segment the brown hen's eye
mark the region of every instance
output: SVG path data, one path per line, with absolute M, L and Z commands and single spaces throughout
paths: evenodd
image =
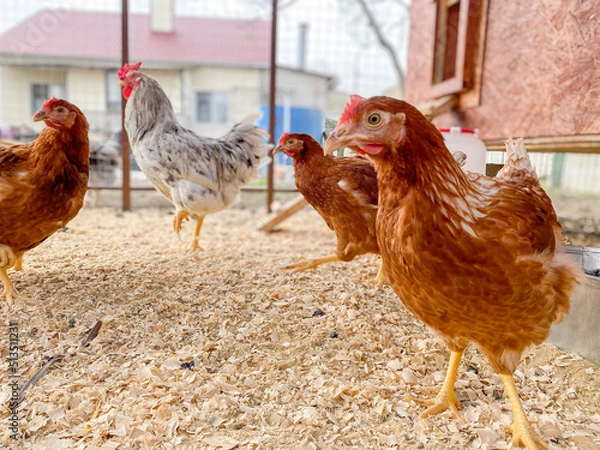
M 64 108 L 61 107 L 56 110 L 60 113 L 64 112 Z
M 367 124 L 373 126 L 373 125 L 377 125 L 381 122 L 381 118 L 380 114 L 376 113 L 374 113 L 367 117 Z

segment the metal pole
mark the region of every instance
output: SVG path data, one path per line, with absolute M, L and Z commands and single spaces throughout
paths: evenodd
M 269 108 L 269 126 L 270 142 L 274 143 L 275 136 L 276 118 L 275 110 L 276 106 L 276 50 L 277 28 L 277 0 L 272 0 L 272 12 L 271 43 L 270 67 Z M 273 202 L 274 178 L 274 160 L 268 165 L 267 178 L 267 212 L 270 213 L 272 212 L 271 206 Z
M 122 95 L 121 128 L 121 140 L 122 174 L 122 209 L 128 212 L 131 208 L 130 197 L 131 199 L 130 184 L 130 150 L 128 138 L 124 125 L 125 119 L 125 114 L 126 100 Z M 128 0 L 122 0 L 122 46 L 121 65 L 127 64 L 129 60 L 128 20 Z

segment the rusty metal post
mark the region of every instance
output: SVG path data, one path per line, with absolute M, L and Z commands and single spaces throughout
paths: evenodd
M 276 51 L 277 29 L 277 9 L 278 7 L 277 0 L 272 0 L 272 7 L 271 46 L 270 65 L 269 110 L 269 126 L 270 142 L 274 144 L 276 121 L 276 114 L 275 110 L 276 106 Z M 272 212 L 271 206 L 274 198 L 274 159 L 268 164 L 267 179 L 267 212 L 270 213 Z
M 130 150 L 128 137 L 124 126 L 125 116 L 126 99 L 122 96 L 121 127 L 122 125 L 121 136 L 122 177 L 122 210 L 127 211 L 131 210 L 130 161 Z M 121 66 L 128 63 L 129 59 L 128 21 L 128 0 L 122 0 L 122 45 Z

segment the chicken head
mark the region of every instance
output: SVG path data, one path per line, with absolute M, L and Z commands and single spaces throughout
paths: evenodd
M 368 114 L 362 114 L 363 100 L 359 95 L 352 95 L 344 111 L 336 128 L 326 141 L 324 148 L 325 153 L 330 153 L 345 146 L 362 154 L 378 155 L 384 148 L 395 148 L 406 136 L 406 129 L 404 125 L 406 121 L 406 115 L 403 111 L 395 113 L 383 108 L 370 110 Z
M 125 64 L 119 71 L 118 76 L 120 80 L 120 84 L 123 88 L 123 95 L 125 99 L 129 98 L 134 88 L 141 82 L 141 78 L 138 76 L 137 71 L 142 64 L 143 63 L 139 62 L 133 65 Z
M 281 137 L 278 143 L 278 146 L 274 149 L 274 153 L 281 152 L 288 156 L 293 158 L 295 156 L 300 154 L 305 150 L 305 146 L 304 141 L 293 136 L 288 133 L 284 133 Z
M 75 122 L 77 115 L 82 113 L 81 111 L 73 105 L 63 100 L 53 97 L 44 103 L 40 109 L 33 117 L 33 121 L 36 122 L 44 121 L 47 126 L 54 128 L 63 128 L 70 129 Z

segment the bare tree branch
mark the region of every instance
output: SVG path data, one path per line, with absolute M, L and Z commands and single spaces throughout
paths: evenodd
M 369 9 L 365 0 L 356 0 L 362 9 L 368 21 L 380 44 L 388 53 L 397 74 L 401 97 L 404 97 L 405 74 L 399 62 L 395 51 L 393 47 L 383 35 L 379 26 L 375 18 Z

